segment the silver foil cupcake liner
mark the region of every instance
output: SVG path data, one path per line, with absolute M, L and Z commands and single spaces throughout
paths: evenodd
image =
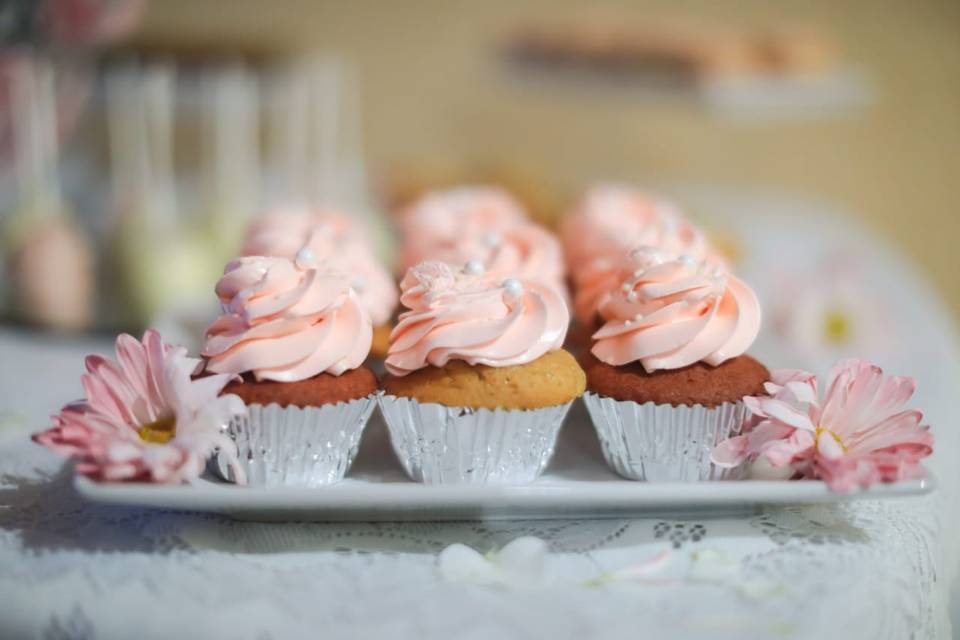
M 743 477 L 743 468 L 724 469 L 713 465 L 710 459 L 711 452 L 718 443 L 740 433 L 747 412 L 743 403 L 725 403 L 715 408 L 622 401 L 588 392 L 583 398 L 599 438 L 604 456 L 609 466 L 620 475 L 630 479 L 654 482 L 681 482 L 734 479 Z
M 316 407 L 306 407 L 248 404 L 248 416 L 233 419 L 227 428 L 227 433 L 237 445 L 239 462 L 245 473 L 247 485 L 259 487 L 317 487 L 334 483 L 342 480 L 357 452 L 362 433 L 376 404 L 376 394 L 355 400 Z M 215 469 L 222 478 L 231 482 L 237 481 L 226 460 L 218 454 Z
M 542 472 L 552 456 L 559 431 L 571 403 L 532 410 L 474 409 L 419 402 L 409 398 L 383 394 L 380 398 L 381 412 L 387 425 L 392 446 L 410 479 L 428 484 L 526 484 L 535 480 Z

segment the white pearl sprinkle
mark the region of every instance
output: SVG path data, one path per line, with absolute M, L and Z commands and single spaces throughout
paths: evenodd
M 637 293 L 634 291 L 630 291 L 627 295 L 626 297 L 627 301 L 634 302 L 637 298 Z
M 521 295 L 523 292 L 523 286 L 521 282 L 514 278 L 509 278 L 503 281 L 502 286 L 506 291 L 509 294 L 516 297 Z
M 665 262 L 665 254 L 654 247 L 650 246 L 643 246 L 635 249 L 629 254 L 633 261 L 640 264 L 643 270 L 649 269 Z
M 696 266 L 696 260 L 692 257 L 688 255 L 682 255 L 677 259 L 687 267 L 692 267 Z
M 624 293 L 629 293 L 632 288 L 633 284 L 628 282 L 623 284 L 621 288 Z
M 367 279 L 362 275 L 354 278 L 352 282 L 351 281 L 351 286 L 354 290 L 358 294 L 363 292 L 366 287 L 367 283 Z
M 314 253 L 309 248 L 305 247 L 299 250 L 296 255 L 295 259 L 297 266 L 308 266 L 314 264 L 316 260 Z
M 493 248 L 498 246 L 502 243 L 500 236 L 495 233 L 491 232 L 486 234 L 482 237 L 482 241 L 485 246 Z
M 463 268 L 463 272 L 468 275 L 481 275 L 485 272 L 485 268 L 482 262 L 478 260 L 470 260 L 465 264 Z

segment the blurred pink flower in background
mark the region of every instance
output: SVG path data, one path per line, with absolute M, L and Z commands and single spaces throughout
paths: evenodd
M 911 377 L 885 376 L 879 367 L 861 360 L 850 359 L 839 362 L 830 374 L 823 402 L 819 400 L 815 375 L 799 370 L 778 370 L 765 386 L 769 396 L 748 397 L 744 400 L 753 417 L 744 434 L 724 441 L 713 450 L 713 462 L 719 466 L 730 467 L 761 456 L 774 468 L 790 467 L 802 477 L 825 480 L 832 489 L 843 492 L 877 483 L 922 477 L 925 473 L 919 461 L 932 453 L 934 439 L 927 426 L 921 426 L 922 411 L 901 409 L 916 390 Z
M 54 418 L 54 426 L 34 436 L 34 440 L 61 455 L 75 460 L 77 473 L 102 481 L 141 481 L 174 484 L 194 479 L 202 473 L 206 460 L 218 448 L 228 456 L 236 457 L 236 447 L 222 429 L 232 417 L 245 412 L 244 402 L 234 395 L 218 395 L 233 376 L 215 375 L 192 379 L 201 360 L 187 357 L 185 349 L 165 344 L 158 333 L 148 329 L 141 342 L 126 333 L 118 336 L 116 343 L 117 362 L 95 355 L 88 356 L 86 362 L 87 373 L 81 377 L 87 398 L 67 405 Z M 234 463 L 235 473 L 243 471 Z
M 782 275 L 770 301 L 771 329 L 795 358 L 811 369 L 825 371 L 828 364 L 852 356 L 883 360 L 896 350 L 900 341 L 888 302 L 868 281 L 863 265 L 853 256 L 838 253 L 816 260 L 816 268 Z

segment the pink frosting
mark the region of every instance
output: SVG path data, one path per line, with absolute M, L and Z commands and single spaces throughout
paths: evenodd
M 528 222 L 525 212 L 514 199 L 502 190 L 490 187 L 460 187 L 429 193 L 407 208 L 401 215 L 402 248 L 400 262 L 405 270 L 425 260 L 439 259 L 436 254 L 441 248 L 452 246 L 464 239 L 482 239 L 491 234 L 500 234 L 505 230 Z
M 315 260 L 326 262 L 350 276 L 351 284 L 375 325 L 388 323 L 398 303 L 397 287 L 390 273 L 377 259 L 372 248 L 366 240 L 361 228 L 353 219 L 340 213 L 299 210 L 276 210 L 266 214 L 251 225 L 241 250 L 243 256 L 268 256 L 295 259 L 301 251 L 308 250 Z
M 761 318 L 759 302 L 751 289 L 716 263 L 676 255 L 644 246 L 631 252 L 627 268 L 621 272 L 621 286 L 602 303 L 599 310 L 606 322 L 593 336 L 596 342 L 591 352 L 603 362 L 616 366 L 639 361 L 648 373 L 663 369 L 676 369 L 701 361 L 715 366 L 744 353 L 754 341 L 759 330 Z
M 298 251 L 305 246 L 307 239 L 320 242 L 329 238 L 348 236 L 352 239 L 362 239 L 362 229 L 352 218 L 338 212 L 324 211 L 296 207 L 274 209 L 253 220 L 248 228 L 241 250 L 243 255 L 263 255 L 293 259 Z
M 252 372 L 257 380 L 293 381 L 306 379 L 324 372 L 337 375 L 361 365 L 369 353 L 372 339 L 372 327 L 370 317 L 352 289 L 346 276 L 324 265 L 306 264 L 283 258 L 253 256 L 240 258 L 229 263 L 215 289 L 225 312 L 207 328 L 203 355 L 208 359 L 206 368 L 211 372 L 238 374 Z
M 554 287 L 566 298 L 565 269 L 562 250 L 558 239 L 549 231 L 533 223 L 523 223 L 500 231 L 462 237 L 446 242 L 440 242 L 430 251 L 430 259 L 459 266 L 473 260 L 482 264 L 488 272 L 505 277 L 511 276 L 524 280 L 534 281 Z
M 444 262 L 431 261 L 422 263 L 409 270 L 401 283 L 401 301 L 409 310 L 401 315 L 399 323 L 391 335 L 391 344 L 385 364 L 391 375 L 402 376 L 429 365 L 441 367 L 451 360 L 462 360 L 472 365 L 480 364 L 499 367 L 528 363 L 563 345 L 569 321 L 569 313 L 561 296 L 554 288 L 535 282 L 502 277 L 484 271 L 478 263 L 470 263 L 461 270 Z
M 641 246 L 652 246 L 677 255 L 685 255 L 697 260 L 711 259 L 719 262 L 723 261 L 711 247 L 705 235 L 681 214 L 673 204 L 626 187 L 606 185 L 593 188 L 586 193 L 577 209 L 565 221 L 561 228 L 561 237 L 575 285 L 574 310 L 576 320 L 589 325 L 595 320 L 598 308 L 608 291 L 617 284 L 618 274 L 631 249 Z
M 578 266 L 599 256 L 624 253 L 637 246 L 655 246 L 679 254 L 686 254 L 698 259 L 706 258 L 711 250 L 706 237 L 680 213 L 676 205 L 658 197 L 645 194 L 627 187 L 615 185 L 599 185 L 588 190 L 577 207 L 565 220 L 561 228 L 561 236 L 568 259 L 572 266 Z
M 582 265 L 575 273 L 576 286 L 573 298 L 573 313 L 578 322 L 587 327 L 592 327 L 597 320 L 598 310 L 603 301 L 621 284 L 620 273 L 625 261 L 624 255 L 615 257 L 599 257 Z

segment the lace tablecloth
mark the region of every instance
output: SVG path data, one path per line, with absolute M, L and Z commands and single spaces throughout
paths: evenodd
M 58 459 L 26 440 L 61 402 L 78 395 L 83 353 L 109 350 L 109 341 L 62 341 L 11 330 L 0 331 L 0 540 L 0 637 L 80 638 L 181 637 L 494 638 L 756 637 L 943 638 L 950 637 L 950 588 L 956 575 L 958 543 L 955 536 L 958 471 L 946 458 L 958 445 L 949 404 L 959 382 L 956 347 L 948 320 L 927 288 L 894 256 L 870 243 L 863 253 L 896 295 L 896 309 L 911 328 L 908 356 L 891 355 L 886 367 L 919 377 L 918 406 L 924 407 L 938 438 L 938 453 L 931 462 L 941 489 L 924 498 L 852 503 L 844 506 L 772 508 L 750 517 L 717 519 L 704 517 L 481 523 L 270 524 L 233 521 L 217 516 L 90 505 L 80 501 Z M 536 536 L 548 544 L 541 571 L 500 559 L 515 578 L 495 587 L 445 570 L 438 552 L 457 542 L 486 554 L 521 536 Z M 804 214 L 811 234 L 822 233 L 849 248 L 860 232 L 824 216 L 812 220 Z M 763 199 L 730 204 L 736 211 L 768 210 Z

